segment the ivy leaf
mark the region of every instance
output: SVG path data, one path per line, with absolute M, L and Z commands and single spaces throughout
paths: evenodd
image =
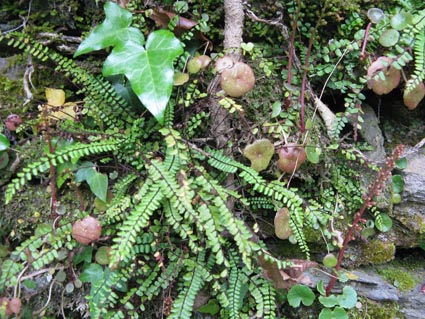
M 79 279 L 83 282 L 88 282 L 93 283 L 100 280 L 104 276 L 104 272 L 102 267 L 98 264 L 94 263 L 92 263 L 80 274 Z
M 89 176 L 86 180 L 89 185 L 90 189 L 98 198 L 104 202 L 108 201 L 107 200 L 107 197 L 108 179 L 107 175 L 95 171 L 95 173 Z
M 106 17 L 104 22 L 93 29 L 89 35 L 79 46 L 74 55 L 76 57 L 90 52 L 125 43 L 130 40 L 143 46 L 144 40 L 144 36 L 138 29 L 130 26 L 132 19 L 132 13 L 113 2 L 107 2 L 104 7 Z
M 7 137 L 3 134 L 0 134 L 0 151 L 3 151 L 9 148 L 10 146 L 10 142 Z
M 296 284 L 289 291 L 287 297 L 289 304 L 293 307 L 299 307 L 301 302 L 306 306 L 310 306 L 313 304 L 315 297 L 314 293 L 312 291 L 309 287 L 304 285 Z
M 128 79 L 134 92 L 138 98 L 157 120 L 161 125 L 164 121 L 164 112 L 171 94 L 174 75 L 173 60 L 183 53 L 182 45 L 172 32 L 165 30 L 160 30 L 150 33 L 144 48 L 145 40 L 143 34 L 137 29 L 130 26 L 132 18 L 132 13 L 109 1 L 104 7 L 106 16 L 105 21 L 96 27 L 80 45 L 73 57 L 93 51 L 112 46 L 114 47 L 103 66 L 103 75 L 108 76 L 120 74 L 124 74 Z
M 338 301 L 336 296 L 335 295 L 332 295 L 328 296 L 319 296 L 319 302 L 326 307 L 331 308 L 329 307 L 333 307 L 337 305 L 338 305 Z
M 163 124 L 164 118 L 164 112 L 170 96 L 174 80 L 174 75 L 173 60 L 178 56 L 184 52 L 179 40 L 168 30 L 158 30 L 150 34 L 146 43 L 146 49 L 139 43 L 132 41 L 128 41 L 115 47 L 105 62 L 103 68 L 103 76 L 109 76 L 119 74 L 124 74 L 130 82 L 132 89 L 144 105 L 161 124 Z

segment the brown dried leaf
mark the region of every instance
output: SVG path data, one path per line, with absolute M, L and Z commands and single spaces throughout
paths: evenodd
M 279 269 L 276 264 L 269 261 L 265 260 L 264 256 L 260 256 L 258 260 L 263 272 L 264 277 L 272 281 L 276 289 L 288 289 L 297 283 L 306 284 L 310 284 L 310 278 L 302 273 L 318 264 L 311 261 L 294 259 L 289 261 L 294 263 L 292 267 L 290 267 L 283 269 Z
M 164 28 L 168 28 L 168 25 L 171 19 L 177 15 L 172 12 L 164 10 L 164 9 L 159 7 L 152 10 L 152 14 L 151 14 L 150 18 L 154 20 L 157 25 Z M 185 31 L 190 30 L 197 25 L 196 21 L 192 20 L 179 16 L 177 24 L 173 31 L 176 36 L 181 36 Z M 195 38 L 199 40 L 204 41 L 208 43 L 208 47 L 211 51 L 213 48 L 213 44 L 204 34 L 197 30 L 195 30 L 194 33 Z

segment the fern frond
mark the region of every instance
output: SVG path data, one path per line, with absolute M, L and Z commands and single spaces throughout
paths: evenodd
M 239 169 L 241 171 L 238 175 L 248 183 L 252 185 L 254 190 L 276 201 L 281 202 L 289 209 L 291 218 L 291 228 L 294 232 L 299 246 L 309 259 L 309 249 L 306 242 L 304 234 L 302 230 L 304 225 L 304 209 L 302 208 L 303 202 L 302 198 L 278 181 L 268 182 L 261 177 L 255 170 L 229 158 L 217 151 L 209 151 L 210 155 L 212 156 L 209 161 L 210 164 L 218 169 L 226 169 L 230 172 L 235 172 Z
M 201 252 L 198 256 L 197 261 L 195 264 L 185 261 L 185 264 L 187 272 L 181 277 L 180 283 L 182 287 L 179 291 L 178 297 L 174 300 L 173 305 L 170 316 L 167 318 L 174 319 L 190 319 L 192 316 L 192 311 L 195 300 L 196 297 L 206 281 L 210 281 L 212 279 L 212 275 L 210 274 L 209 270 L 202 266 L 203 262 L 204 264 L 205 253 Z
M 148 226 L 150 218 L 155 210 L 159 208 L 163 197 L 163 194 L 158 186 L 153 185 L 148 181 L 142 186 L 142 190 L 139 194 L 141 201 L 129 214 L 119 229 L 120 229 L 117 235 L 114 239 L 114 245 L 112 246 L 111 257 L 111 264 L 114 264 L 129 257 L 130 255 L 132 245 L 135 243 L 138 236 L 144 227 Z
M 17 173 L 17 178 L 13 179 L 6 189 L 6 204 L 10 202 L 15 194 L 22 188 L 34 177 L 48 170 L 51 165 L 56 166 L 61 163 L 72 161 L 76 162 L 80 157 L 113 151 L 117 149 L 117 146 L 123 141 L 114 139 L 106 140 L 95 142 L 88 144 L 79 143 L 71 144 L 66 148 L 41 158 L 40 160 L 33 162 L 26 167 L 22 169 L 22 171 Z
M 4 40 L 8 40 L 8 45 L 30 53 L 33 57 L 43 61 L 50 60 L 57 65 L 57 70 L 72 78 L 73 82 L 77 84 L 81 87 L 81 91 L 86 95 L 85 102 L 86 100 L 85 112 L 87 112 L 96 119 L 101 119 L 110 128 L 123 128 L 131 123 L 136 117 L 131 111 L 129 106 L 122 97 L 120 97 L 110 83 L 100 76 L 94 76 L 87 71 L 81 68 L 72 60 L 62 56 L 58 53 L 51 50 L 39 43 L 27 37 L 27 35 L 19 33 L 10 33 L 0 37 L 0 41 Z M 121 116 L 126 113 L 125 117 Z
M 2 291 L 6 288 L 4 287 L 16 286 L 18 283 L 18 273 L 25 267 L 20 263 L 16 262 L 10 259 L 6 259 L 2 264 L 0 274 L 0 292 L 4 292 Z
M 230 264 L 230 269 L 228 281 L 229 283 L 227 291 L 227 297 L 229 301 L 229 304 L 226 310 L 227 315 L 231 319 L 238 319 L 240 318 L 239 314 L 246 294 L 248 290 L 248 278 L 242 269 L 239 268 L 240 259 L 239 259 L 238 255 L 231 251 Z
M 255 276 L 257 277 L 252 277 L 249 286 L 249 290 L 255 301 L 257 311 L 256 316 L 257 318 L 270 319 L 275 319 L 276 317 L 275 289 L 272 282 L 267 280 L 262 276 Z
M 414 56 L 414 70 L 413 74 L 406 84 L 405 91 L 409 92 L 410 91 L 416 88 L 419 84 L 423 82 L 425 77 L 425 26 L 421 31 L 416 34 L 415 40 L 413 48 Z M 425 21 L 425 15 L 424 18 Z

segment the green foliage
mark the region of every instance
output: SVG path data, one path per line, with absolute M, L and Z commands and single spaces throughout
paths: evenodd
M 107 2 L 105 6 L 106 19 L 101 25 L 97 26 L 81 44 L 75 53 L 74 57 L 93 51 L 113 46 L 113 49 L 103 65 L 103 76 L 110 76 L 123 73 L 128 79 L 134 92 L 140 100 L 162 125 L 164 122 L 164 111 L 170 97 L 173 84 L 173 60 L 183 52 L 181 44 L 170 31 L 160 30 L 151 33 L 145 43 L 144 37 L 140 30 L 130 26 L 133 14 L 113 2 Z
M 151 31 L 143 15 L 134 13 L 139 11 L 137 1 L 128 5 L 135 15 L 111 2 L 105 5 L 106 19 L 89 34 L 76 52 L 75 56 L 106 48 L 113 47 L 103 67 L 103 76 L 125 75 L 133 90 L 155 119 L 136 113 L 137 107 L 118 93 L 108 81 L 20 33 L 0 35 L 0 41 L 31 54 L 39 62 L 55 62 L 59 71 L 76 83 L 84 100 L 79 121 L 63 121 L 46 128 L 47 133 L 65 132 L 66 142 L 21 168 L 6 188 L 6 201 L 9 205 L 33 179 L 48 177 L 62 189 L 55 196 L 76 189 L 82 211 L 74 210 L 55 216 L 43 211 L 42 220 L 50 223 L 38 222 L 34 233 L 26 237 L 1 264 L 0 291 L 7 294 L 19 285 L 21 276 L 44 268 L 53 271 L 71 269 L 73 274 L 64 279 L 74 285 L 76 280 L 86 283 L 77 296 L 85 295 L 91 318 L 148 318 L 152 308 L 170 318 L 191 318 L 193 311 L 210 313 L 225 318 L 276 318 L 278 293 L 272 278 L 266 278 L 262 258 L 279 272 L 292 266 L 290 262 L 273 256 L 263 239 L 263 229 L 258 229 L 257 217 L 269 218 L 268 214 L 287 207 L 290 215 L 291 240 L 306 257 L 310 258 L 308 239 L 316 241 L 322 236 L 329 241 L 328 248 L 336 248 L 344 228 L 362 203 L 360 177 L 353 163 L 360 160 L 354 148 L 326 147 L 312 134 L 305 144 L 309 161 L 305 170 L 289 179 L 284 175 L 278 177 L 273 164 L 261 174 L 244 164 L 236 149 L 255 135 L 263 135 L 277 143 L 303 139 L 298 132 L 300 87 L 301 79 L 298 75 L 290 85 L 283 84 L 285 63 L 270 55 L 278 46 L 244 44 L 242 48 L 247 57 L 258 58 L 256 68 L 265 75 L 261 80 L 269 82 L 272 99 L 254 91 L 240 100 L 220 96 L 219 105 L 235 119 L 235 131 L 244 129 L 241 123 L 254 129 L 239 142 L 230 139 L 227 150 L 214 150 L 213 138 L 205 137 L 214 118 L 208 107 L 205 81 L 213 76 L 207 71 L 172 93 L 173 60 L 181 55 L 176 64 L 183 69 L 188 52 L 182 53 L 183 42 L 197 42 L 196 33 L 206 29 L 207 16 L 202 11 L 214 4 L 210 1 L 200 5 L 182 1 L 174 4 L 183 12 L 192 12 L 200 21 L 194 29 L 184 31 L 180 42 L 169 30 Z M 345 95 L 346 110 L 338 115 L 333 134 L 336 139 L 348 121 L 356 124 L 356 128 L 361 129 L 361 105 L 366 78 L 357 74 L 363 71 L 358 62 L 361 39 L 354 36 L 362 28 L 363 20 L 354 12 L 337 31 L 340 38 L 330 42 L 329 46 L 314 42 L 316 65 L 309 70 L 314 84 L 324 83 L 323 78 L 329 76 L 328 87 Z M 83 248 L 72 237 L 72 222 L 89 213 L 97 216 L 102 226 L 102 239 Z M 356 294 L 346 286 L 341 296 L 319 297 L 325 307 L 320 318 L 345 318 L 345 308 L 352 308 Z M 316 298 L 310 288 L 295 284 L 288 293 L 288 301 L 292 306 L 311 305 Z M 97 262 L 92 255 L 107 245 L 109 265 Z M 105 203 L 104 209 L 93 209 L 87 198 L 94 195 Z M 207 290 L 210 300 L 202 308 L 193 309 L 197 300 Z M 336 5 L 330 5 L 330 14 L 325 14 L 318 23 L 335 18 L 339 12 Z M 409 60 L 405 49 L 395 60 L 400 64 Z M 169 28 L 176 31 L 179 21 L 177 16 L 170 20 Z M 255 31 L 265 36 L 270 28 L 260 24 Z M 300 22 L 303 36 L 310 33 L 310 25 Z M 82 182 L 86 182 L 92 192 L 86 195 Z M 305 45 L 300 42 L 296 46 L 305 55 Z M 262 120 L 250 126 L 257 115 Z M 55 180 L 52 171 L 62 175 Z M 221 19 L 216 12 L 210 19 Z M 415 45 L 415 52 L 420 50 L 420 43 Z M 302 5 L 312 18 L 313 13 Z

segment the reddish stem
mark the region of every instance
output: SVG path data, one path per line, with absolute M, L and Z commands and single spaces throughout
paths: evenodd
M 378 196 L 384 186 L 385 182 L 391 174 L 391 170 L 395 167 L 395 162 L 401 155 L 403 151 L 403 147 L 404 146 L 400 145 L 395 148 L 393 153 L 391 157 L 387 158 L 385 166 L 380 169 L 378 176 L 376 180 L 372 186 L 371 186 L 367 195 L 364 199 L 364 203 L 356 214 L 353 221 L 351 226 L 346 234 L 341 248 L 338 254 L 337 263 L 335 267 L 334 272 L 335 276 L 332 276 L 326 288 L 326 295 L 329 296 L 333 288 L 337 281 L 338 275 L 338 271 L 341 267 L 342 261 L 349 242 L 354 239 L 353 234 L 355 230 L 359 229 L 359 224 L 362 219 L 362 216 L 366 209 L 374 205 L 373 200 L 375 196 Z
M 368 37 L 370 29 L 372 25 L 372 24 L 370 21 L 366 28 L 363 42 L 361 50 L 360 57 L 362 61 L 365 59 L 365 51 L 368 40 Z

